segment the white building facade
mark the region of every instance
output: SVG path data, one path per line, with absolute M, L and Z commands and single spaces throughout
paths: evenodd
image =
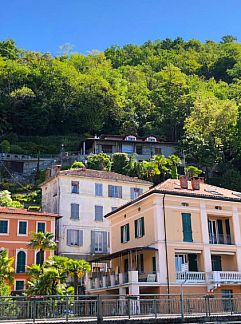
M 42 207 L 43 211 L 54 212 L 62 216 L 58 223 L 58 254 L 73 258 L 83 258 L 87 259 L 91 255 L 109 253 L 110 249 L 109 230 L 109 221 L 103 217 L 106 214 L 141 194 L 149 189 L 152 183 L 112 172 L 100 171 L 85 169 L 76 169 L 74 170 L 60 171 L 55 176 L 48 179 L 41 185 L 42 191 Z

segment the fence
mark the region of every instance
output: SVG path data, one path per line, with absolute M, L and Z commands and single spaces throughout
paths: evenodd
M 60 296 L 16 297 L 0 297 L 0 322 L 12 320 L 32 320 L 32 322 L 45 319 L 60 319 L 66 322 L 71 319 L 92 318 L 98 319 L 107 318 L 159 318 L 163 317 L 178 318 L 183 318 L 192 316 L 197 317 L 209 317 L 219 315 L 230 315 L 241 314 L 241 295 L 219 295 L 215 296 L 175 295 L 146 295 L 132 296 L 100 295 L 96 296 L 88 295 L 82 296 Z

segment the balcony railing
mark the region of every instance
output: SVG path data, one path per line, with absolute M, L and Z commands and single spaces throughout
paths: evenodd
M 190 282 L 197 283 L 201 282 L 205 282 L 206 279 L 205 272 L 194 272 L 188 271 L 186 272 L 177 272 L 176 275 L 176 281 L 179 282 L 183 283 Z
M 156 274 L 152 273 L 138 273 L 138 282 L 157 282 L 157 274 L 155 273 Z
M 231 235 L 225 234 L 215 234 L 209 233 L 209 243 L 212 244 L 224 244 L 231 245 L 233 244 L 232 240 Z
M 89 277 L 87 281 L 87 289 L 105 289 L 109 287 L 113 287 L 118 286 L 124 284 L 142 284 L 149 285 L 156 284 L 158 281 L 158 274 L 148 273 L 138 273 L 138 271 L 129 271 L 125 273 L 111 274 L 110 274 L 103 273 L 102 277 L 99 272 L 97 276 L 89 273 Z
M 231 271 L 213 271 L 208 273 L 208 281 L 214 283 L 241 283 L 241 272 Z

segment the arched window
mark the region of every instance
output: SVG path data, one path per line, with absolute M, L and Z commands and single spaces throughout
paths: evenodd
M 38 251 L 36 254 L 36 264 L 41 265 L 43 264 L 44 260 L 44 251 Z
M 17 255 L 17 263 L 16 272 L 19 273 L 25 273 L 26 261 L 26 253 L 23 251 L 19 251 Z

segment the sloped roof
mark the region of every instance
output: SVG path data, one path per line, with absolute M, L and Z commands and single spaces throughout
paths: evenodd
M 241 192 L 238 192 L 223 188 L 204 183 L 200 183 L 200 190 L 193 190 L 191 185 L 191 181 L 188 181 L 188 189 L 184 189 L 180 187 L 180 182 L 176 179 L 168 179 L 162 183 L 157 185 L 144 193 L 137 198 L 121 206 L 115 210 L 105 215 L 107 217 L 132 204 L 154 193 L 168 194 L 180 196 L 194 197 L 201 198 L 205 198 L 217 200 L 221 200 L 241 202 Z
M 139 183 L 145 185 L 149 185 L 149 186 L 153 185 L 151 182 L 143 180 L 140 179 L 135 177 L 131 177 L 117 173 L 108 171 L 102 171 L 83 168 L 78 168 L 80 169 L 76 169 L 60 171 L 57 176 L 59 175 L 68 176 L 75 176 L 79 177 L 96 178 L 103 179 L 120 181 L 127 182 Z M 46 183 L 54 178 L 54 177 L 48 179 L 43 183 L 39 186 L 43 186 Z
M 40 216 L 53 217 L 58 218 L 62 217 L 57 214 L 44 212 L 30 211 L 26 210 L 28 209 L 21 208 L 5 207 L 1 207 L 0 205 L 0 214 L 15 214 L 28 215 Z

